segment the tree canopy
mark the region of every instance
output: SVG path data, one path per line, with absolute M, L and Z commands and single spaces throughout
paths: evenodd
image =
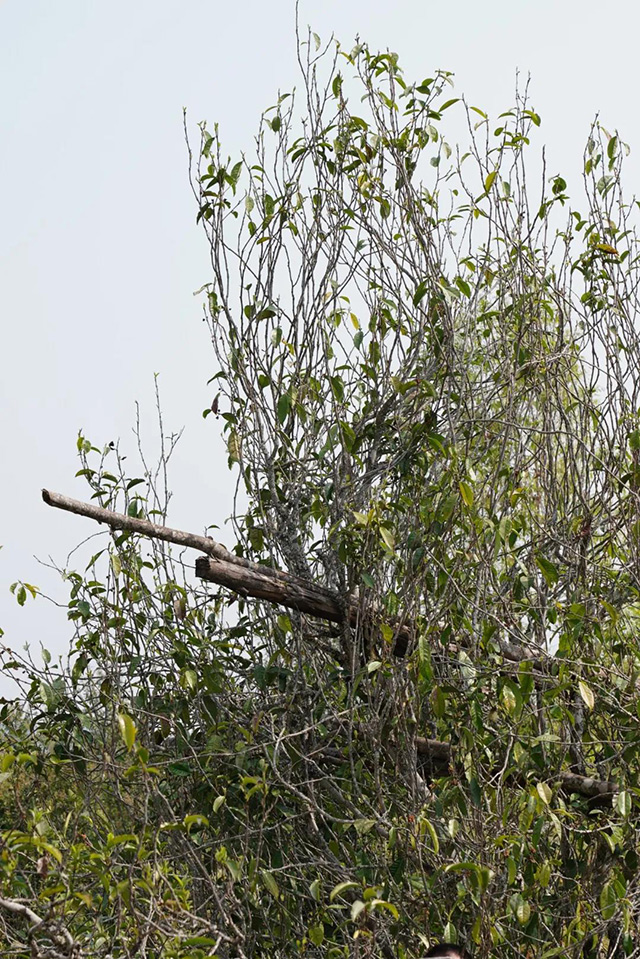
M 437 940 L 465 943 L 475 957 L 639 956 L 638 862 L 640 623 L 640 447 L 637 204 L 621 195 L 625 143 L 596 124 L 590 133 L 575 201 L 563 176 L 549 171 L 539 140 L 540 120 L 525 89 L 496 121 L 454 93 L 446 71 L 410 83 L 393 53 L 327 46 L 312 36 L 300 46 L 301 86 L 265 111 L 252 151 L 229 159 L 219 130 L 202 125 L 188 144 L 193 192 L 211 253 L 211 275 L 202 292 L 214 363 L 208 423 L 221 428 L 237 483 L 230 550 L 156 531 L 170 522 L 168 469 L 175 437 L 166 437 L 160 462 L 131 474 L 124 450 L 78 437 L 79 472 L 110 531 L 84 569 L 62 568 L 74 636 L 68 661 L 37 666 L 7 651 L 4 664 L 22 684 L 23 695 L 0 709 L 0 935 L 10 956 L 183 959 L 313 956 L 417 959 Z M 210 522 L 210 491 L 202 489 L 202 529 Z M 12 587 L 21 605 L 36 588 L 19 582 Z

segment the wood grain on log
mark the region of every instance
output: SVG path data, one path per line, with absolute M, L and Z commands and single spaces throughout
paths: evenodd
M 197 577 L 231 589 L 243 595 L 261 599 L 333 622 L 342 623 L 345 619 L 345 610 L 337 593 L 311 583 L 305 583 L 301 580 L 275 579 L 270 575 L 268 569 L 242 567 L 208 556 L 201 556 L 196 559 L 195 570 Z

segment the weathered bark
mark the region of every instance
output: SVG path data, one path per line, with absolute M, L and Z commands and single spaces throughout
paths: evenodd
M 338 594 L 312 583 L 305 583 L 299 580 L 272 577 L 268 569 L 240 567 L 234 564 L 207 556 L 200 556 L 196 559 L 195 568 L 196 576 L 200 578 L 228 588 L 245 596 L 250 596 L 300 611 L 333 622 L 341 623 L 345 620 L 346 612 Z
M 360 604 L 352 599 L 343 599 L 338 593 L 285 572 L 255 563 L 235 555 L 211 538 L 159 525 L 145 519 L 131 517 L 43 489 L 42 494 L 44 502 L 51 506 L 90 518 L 113 529 L 122 529 L 181 546 L 196 549 L 207 554 L 196 559 L 196 575 L 200 578 L 220 585 L 244 595 L 265 600 L 322 619 L 337 623 L 347 622 L 354 627 L 361 621 L 363 613 Z M 394 640 L 394 652 L 396 656 L 405 656 L 411 635 L 411 626 L 399 625 Z
M 449 743 L 441 741 L 420 737 L 416 737 L 415 743 L 418 755 L 433 762 L 448 764 L 451 760 L 451 747 Z
M 558 779 L 563 789 L 568 793 L 575 792 L 591 798 L 602 798 L 613 797 L 618 793 L 619 789 L 618 785 L 612 782 L 600 780 L 566 771 L 558 773 Z

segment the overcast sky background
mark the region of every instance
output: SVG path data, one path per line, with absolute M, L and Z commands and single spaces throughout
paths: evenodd
M 155 449 L 153 375 L 158 372 L 166 427 L 186 430 L 173 460 L 171 525 L 201 533 L 208 523 L 222 524 L 231 509 L 232 486 L 215 419 L 200 417 L 212 394 L 206 382 L 215 370 L 196 290 L 209 280 L 208 249 L 196 222 L 182 131 L 182 108 L 187 107 L 191 122 L 217 122 L 229 155 L 250 150 L 261 112 L 299 81 L 295 52 L 294 1 L 139 0 L 0 0 L 0 324 L 2 456 L 0 515 L 0 620 L 8 646 L 66 652 L 72 632 L 63 615 L 41 599 L 20 609 L 9 593 L 9 583 L 22 578 L 64 601 L 65 587 L 33 557 L 64 563 L 69 549 L 96 529 L 90 521 L 46 508 L 39 497 L 42 486 L 86 499 L 74 448 L 79 428 L 98 446 L 119 438 L 133 460 L 135 403 L 141 403 L 147 447 Z M 407 79 L 422 79 L 441 67 L 455 72 L 456 91 L 493 115 L 512 105 L 516 71 L 532 74 L 531 101 L 543 120 L 538 142 L 546 144 L 549 173 L 562 173 L 575 194 L 584 144 L 596 112 L 609 130 L 617 129 L 633 150 L 627 169 L 628 192 L 639 192 L 638 31 L 640 16 L 636 3 L 603 4 L 578 0 L 459 0 L 455 3 L 430 0 L 301 0 L 299 20 L 327 40 L 333 32 L 349 48 L 358 34 L 373 47 L 397 51 Z

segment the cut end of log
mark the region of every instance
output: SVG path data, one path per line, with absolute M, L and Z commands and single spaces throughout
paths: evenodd
M 44 502 L 48 505 L 52 506 L 52 502 L 50 494 L 48 490 L 43 488 L 42 491 L 42 498 Z

